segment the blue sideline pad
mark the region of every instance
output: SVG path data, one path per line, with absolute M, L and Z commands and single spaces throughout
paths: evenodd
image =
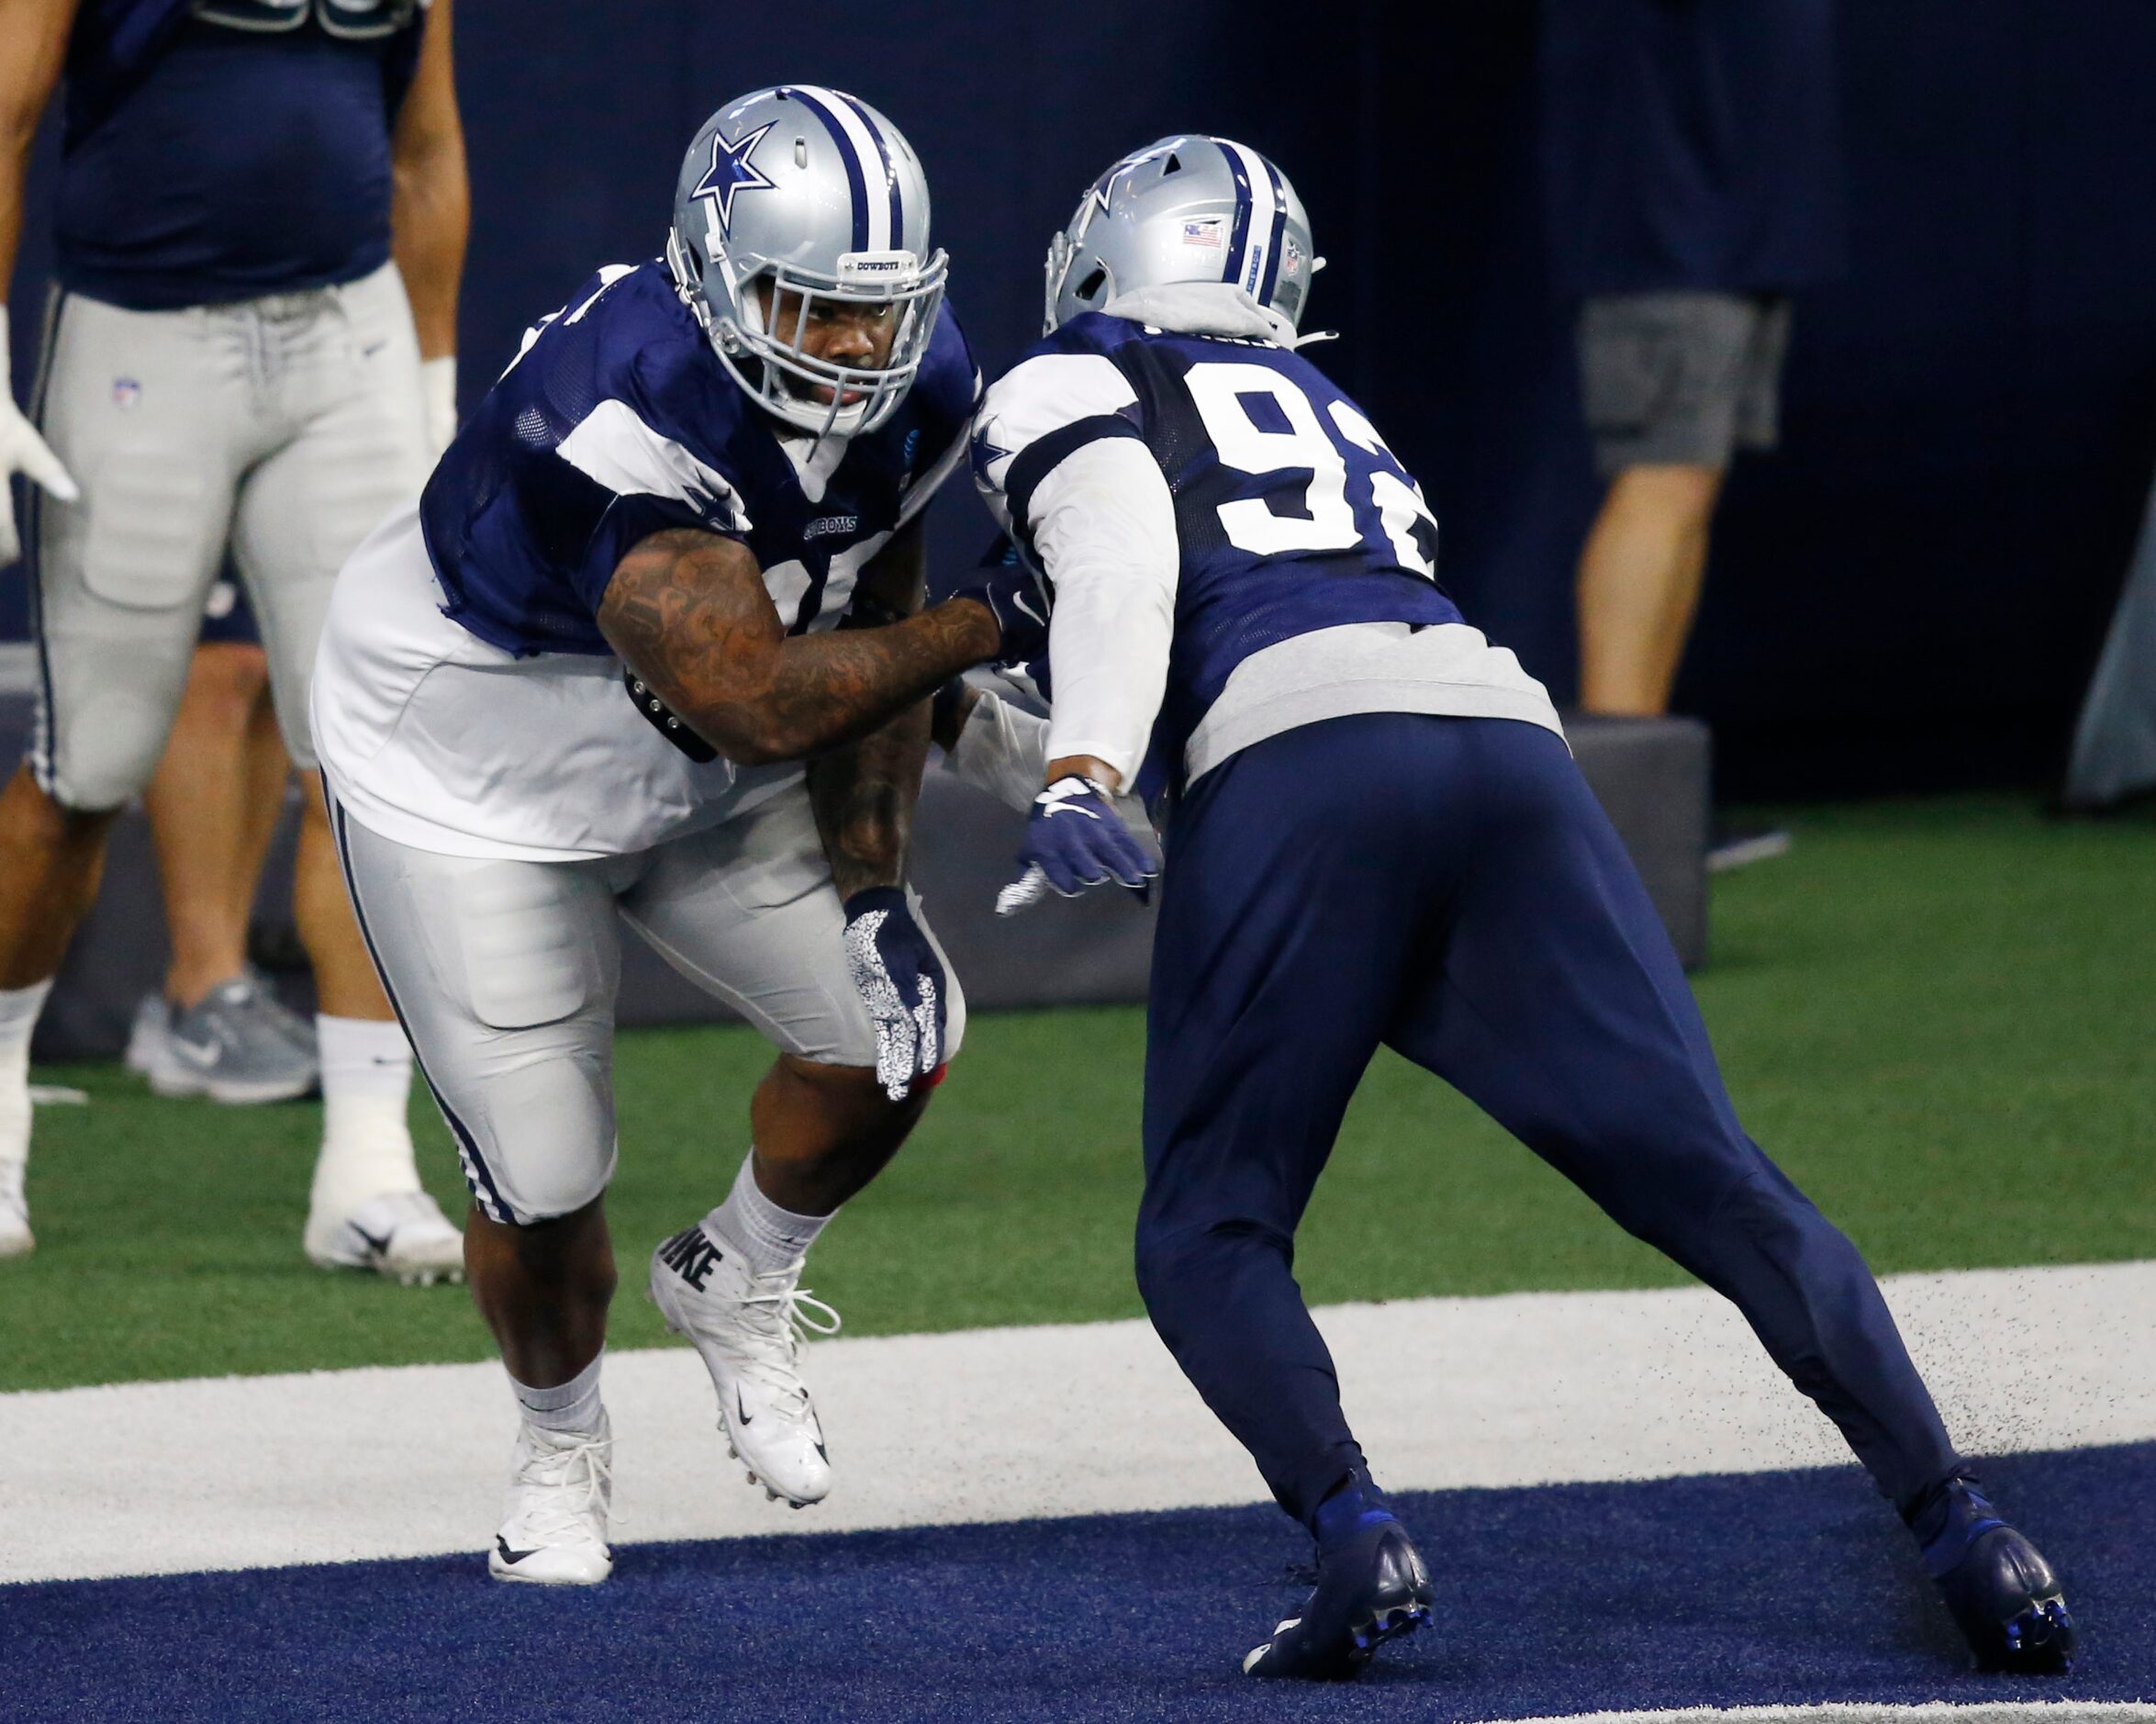
M 2156 1443 L 2003 1459 L 1985 1476 L 2061 1568 L 2084 1635 L 2079 1668 L 2062 1682 L 1976 1676 L 1921 1576 L 1912 1546 L 1854 1469 L 1405 1495 L 1399 1504 L 1439 1583 L 1436 1628 L 1393 1647 L 1355 1688 L 1261 1687 L 1236 1674 L 1240 1656 L 1301 1594 L 1283 1572 L 1304 1554 L 1277 1510 L 1254 1507 L 840 1535 L 623 1547 L 613 1581 L 591 1593 L 493 1584 L 480 1556 L 0 1588 L 0 1714 L 11 1719 L 177 1718 L 830 1720 L 1454 1720 L 1640 1707 L 1829 1700 L 2150 1699 L 2156 1688 Z

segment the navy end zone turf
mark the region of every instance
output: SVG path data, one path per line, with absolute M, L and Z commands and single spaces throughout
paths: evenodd
M 2053 1554 L 2085 1636 L 2075 1673 L 2057 1680 L 1977 1676 L 1922 1573 L 1914 1546 L 1855 1469 L 1409 1495 L 1396 1501 L 1436 1574 L 1476 1576 L 1472 1595 L 1438 1597 L 1433 1629 L 1391 1647 L 1355 1688 L 1256 1685 L 1237 1674 L 1239 1657 L 1302 1592 L 1285 1572 L 1308 1552 L 1270 1506 L 859 1534 L 620 1547 L 615 1579 L 595 1591 L 505 1587 L 487 1580 L 476 1524 L 473 1554 L 448 1559 L 0 1588 L 0 1714 L 10 1719 L 175 1718 L 831 1720 L 1275 1720 L 1476 1719 L 1616 1708 L 1837 1700 L 2156 1699 L 2156 1443 L 2003 1459 L 1983 1469 L 2004 1508 Z

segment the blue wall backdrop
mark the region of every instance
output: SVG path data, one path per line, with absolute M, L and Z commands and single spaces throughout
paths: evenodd
M 786 79 L 839 84 L 885 108 L 925 158 L 961 316 L 991 374 L 1038 331 L 1040 253 L 1086 182 L 1121 151 L 1173 129 L 1232 131 L 1277 157 L 1304 192 L 1329 268 L 1310 318 L 1346 335 L 1314 355 L 1357 394 L 1429 492 L 1443 527 L 1443 574 L 1471 615 L 1562 694 L 1572 681 L 1571 563 L 1597 496 L 1579 421 L 1570 312 L 1547 283 L 1539 224 L 1533 0 L 1358 1 L 1256 28 L 1261 10 L 1220 0 L 1100 0 L 1082 12 L 900 0 L 739 7 L 681 0 L 599 6 L 560 0 L 459 0 L 460 76 L 476 204 L 461 339 L 468 399 L 593 264 L 656 252 L 680 147 L 711 106 L 745 88 Z M 2156 11 L 2139 0 L 1872 0 L 1842 9 L 1841 79 L 1849 151 L 1849 275 L 1800 299 L 1782 453 L 1735 472 L 1680 705 L 1715 723 L 1726 789 L 1817 793 L 2040 779 L 2055 767 L 2137 527 L 2156 452 Z M 49 251 L 47 138 L 16 284 L 15 380 L 26 391 Z M 979 551 L 987 517 L 956 490 L 936 509 L 935 543 L 946 575 Z M 21 632 L 21 577 L 0 574 L 0 629 Z

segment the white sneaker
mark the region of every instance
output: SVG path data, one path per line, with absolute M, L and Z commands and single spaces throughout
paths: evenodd
M 732 1247 L 717 1242 L 698 1223 L 663 1243 L 653 1254 L 650 1292 L 669 1328 L 691 1339 L 712 1377 L 718 1394 L 721 1429 L 728 1435 L 730 1453 L 745 1463 L 752 1484 L 761 1483 L 773 1501 L 784 1497 L 795 1509 L 822 1499 L 830 1488 L 830 1467 L 819 1419 L 799 1371 L 799 1346 L 810 1333 L 830 1335 L 841 1327 L 836 1311 L 797 1286 L 801 1262 L 759 1276 Z
M 462 1234 L 442 1214 L 433 1199 L 424 1192 L 397 1192 L 374 1198 L 339 1218 L 311 1212 L 302 1238 L 307 1256 L 324 1269 L 350 1268 L 374 1271 L 409 1285 L 430 1285 L 439 1281 L 460 1282 L 464 1273 Z
M 130 1071 L 147 1079 L 171 1058 L 166 1046 L 169 1025 L 169 1009 L 162 992 L 154 991 L 141 997 L 133 1019 L 124 1056 L 124 1066 Z
M 34 1249 L 35 1240 L 29 1226 L 23 1185 L 26 1163 L 18 1160 L 0 1160 L 0 1259 L 28 1255 Z
M 527 1584 L 591 1585 L 606 1581 L 612 1568 L 607 1536 L 611 1494 L 611 1438 L 609 1422 L 602 1409 L 598 1428 L 592 1432 L 556 1433 L 524 1423 L 519 1431 L 503 1523 L 488 1558 L 489 1572 L 497 1580 Z

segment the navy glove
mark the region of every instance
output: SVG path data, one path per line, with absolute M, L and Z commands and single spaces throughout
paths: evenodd
M 851 974 L 877 1031 L 877 1074 L 889 1101 L 904 1101 L 917 1079 L 932 1077 L 942 1064 L 949 987 L 942 960 L 914 917 L 904 890 L 896 887 L 875 887 L 857 892 L 845 901 L 843 940 Z
M 1157 868 L 1116 812 L 1104 785 L 1070 774 L 1053 782 L 1033 800 L 1026 839 L 1017 857 L 1024 868 L 1020 879 L 999 892 L 997 912 L 1006 916 L 1039 901 L 1050 889 L 1068 898 L 1087 888 L 1114 880 L 1143 897 Z
M 1047 657 L 1051 590 L 1043 577 L 1022 562 L 983 571 L 983 578 L 955 592 L 954 599 L 972 599 L 991 610 L 1001 632 L 1001 644 L 993 662 L 1011 666 Z

